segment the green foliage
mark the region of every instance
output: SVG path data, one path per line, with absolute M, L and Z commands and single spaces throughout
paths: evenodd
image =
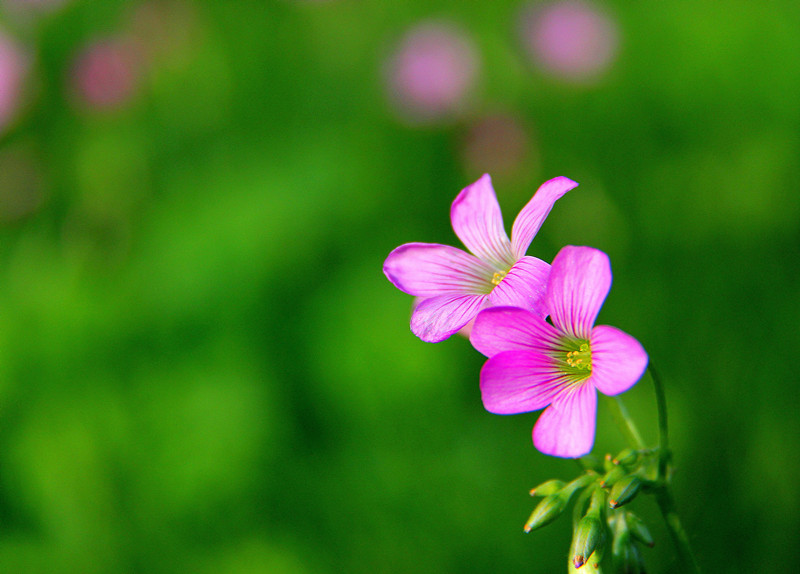
M 799 347 L 800 128 L 800 14 L 794 1 L 618 3 L 608 6 L 620 23 L 621 52 L 611 72 L 595 84 L 577 86 L 554 80 L 527 64 L 516 35 L 520 3 L 297 1 L 187 2 L 165 35 L 172 48 L 158 54 L 127 106 L 98 112 L 75 105 L 64 85 L 74 54 L 88 40 L 127 31 L 135 2 L 77 0 L 35 22 L 6 17 L 4 28 L 32 50 L 36 80 L 18 117 L 0 135 L 0 187 L 38 195 L 25 216 L 0 217 L 0 570 L 23 573 L 207 572 L 212 573 L 563 572 L 571 525 L 563 518 L 534 536 L 522 536 L 527 488 L 552 476 L 570 476 L 575 463 L 538 455 L 529 439 L 533 415 L 495 417 L 482 409 L 477 379 L 482 358 L 460 337 L 432 347 L 407 331 L 411 301 L 381 276 L 382 259 L 398 244 L 413 241 L 454 243 L 448 217 L 450 201 L 483 170 L 464 159 L 464 141 L 473 120 L 498 111 L 517 117 L 531 140 L 524 164 L 498 178 L 504 212 L 515 213 L 543 180 L 563 174 L 582 184 L 557 204 L 531 252 L 550 261 L 562 244 L 590 244 L 610 253 L 616 281 L 601 317 L 642 340 L 667 384 L 676 497 L 685 527 L 705 571 L 754 572 L 800 562 L 797 546 L 783 542 L 799 528 L 796 450 L 800 450 L 795 375 L 786 354 Z M 443 125 L 410 128 L 395 117 L 381 86 L 384 60 L 407 27 L 426 17 L 451 18 L 472 34 L 483 57 L 479 90 L 467 116 Z M 638 498 L 618 511 L 620 537 L 610 559 L 638 564 L 638 547 L 626 541 L 658 541 L 646 554 L 649 572 L 671 572 L 675 555 L 654 509 Z M 625 397 L 650 444 L 656 433 L 652 390 L 644 381 Z M 622 450 L 623 441 L 601 410 L 596 444 L 601 452 Z M 588 524 L 582 543 L 588 551 L 596 534 Z M 20 156 L 33 164 L 36 178 L 28 178 Z

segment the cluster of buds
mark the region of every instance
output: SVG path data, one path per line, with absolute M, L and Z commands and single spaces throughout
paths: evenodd
M 603 461 L 593 461 L 586 457 L 583 461 L 587 469 L 582 475 L 570 482 L 553 479 L 545 482 L 530 491 L 530 495 L 543 497 L 533 511 L 524 527 L 526 533 L 549 524 L 561 515 L 573 501 L 573 536 L 570 552 L 569 571 L 592 574 L 601 572 L 601 564 L 610 551 L 610 562 L 615 573 L 641 573 L 645 571 L 639 545 L 653 547 L 654 541 L 643 520 L 627 508 L 623 508 L 641 492 L 651 490 L 656 484 L 657 451 L 625 449 L 616 457 L 606 456 Z

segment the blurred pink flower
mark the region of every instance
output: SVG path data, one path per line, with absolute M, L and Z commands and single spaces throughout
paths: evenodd
M 488 411 L 498 414 L 515 414 L 545 409 L 533 429 L 533 442 L 537 449 L 548 455 L 573 458 L 588 454 L 593 446 L 595 431 L 597 391 L 612 396 L 628 390 L 641 378 L 648 364 L 648 355 L 636 339 L 614 327 L 594 325 L 596 318 L 610 289 L 612 277 L 608 256 L 601 251 L 588 247 L 567 246 L 560 251 L 553 261 L 547 284 L 545 303 L 551 322 L 524 309 L 508 307 L 495 307 L 483 311 L 477 316 L 470 339 L 477 350 L 489 357 L 481 372 L 480 381 L 483 404 Z
M 14 222 L 35 213 L 45 200 L 45 190 L 44 179 L 39 159 L 31 147 L 23 143 L 14 143 L 0 148 L 0 223 Z
M 13 118 L 20 105 L 23 89 L 28 68 L 28 57 L 14 41 L 5 35 L 0 34 L 0 131 L 4 128 Z
M 68 0 L 4 0 L 4 4 L 9 10 L 20 13 L 25 12 L 37 12 L 42 13 L 54 10 L 58 8 L 62 5 L 68 2 Z
M 72 89 L 80 102 L 85 107 L 103 110 L 118 108 L 130 102 L 136 92 L 141 76 L 141 58 L 137 45 L 122 38 L 111 38 L 93 42 L 84 48 L 75 59 L 71 72 Z
M 566 0 L 529 9 L 523 16 L 523 41 L 535 63 L 548 72 L 563 79 L 574 81 L 583 81 L 595 79 L 604 73 L 614 61 L 618 47 L 618 33 L 616 24 L 611 18 L 589 3 L 578 0 Z
M 388 64 L 387 73 L 387 83 L 390 98 L 403 116 L 414 122 L 429 122 L 448 118 L 458 113 L 463 107 L 475 83 L 479 66 L 477 52 L 470 38 L 462 31 L 450 24 L 438 22 L 426 22 L 416 26 L 405 35 Z
M 504 228 L 502 216 L 489 175 L 485 175 L 459 193 L 451 206 L 451 223 L 456 234 L 471 253 L 447 245 L 423 243 L 408 243 L 396 248 L 388 255 L 383 268 L 386 277 L 400 290 L 421 299 L 414 309 L 411 320 L 411 331 L 425 342 L 441 342 L 468 324 L 484 307 L 496 305 L 507 305 L 527 308 L 544 316 L 544 290 L 550 267 L 546 262 L 526 254 L 530 244 L 557 200 L 579 184 L 565 177 L 557 177 L 544 183 L 515 219 L 510 241 Z
M 480 173 L 490 172 L 495 175 L 502 176 L 513 174 L 523 167 L 530 167 L 533 146 L 524 126 L 518 118 L 512 115 L 501 113 L 496 113 L 482 117 L 469 126 L 462 143 L 462 158 L 466 168 L 471 172 Z

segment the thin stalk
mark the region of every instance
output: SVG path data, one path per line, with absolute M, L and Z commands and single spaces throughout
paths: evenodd
M 606 396 L 606 400 L 613 418 L 617 426 L 626 439 L 630 446 L 636 450 L 641 450 L 645 448 L 644 442 L 635 424 L 619 396 L 610 397 Z
M 659 441 L 659 452 L 658 477 L 660 481 L 668 482 L 667 472 L 671 456 L 669 449 L 668 419 L 666 397 L 664 387 L 659 376 L 653 366 L 649 363 L 648 368 L 654 384 L 658 415 Z
M 671 454 L 669 450 L 667 409 L 666 398 L 664 387 L 658 375 L 650 363 L 648 369 L 653 380 L 658 412 L 659 441 L 658 458 L 658 485 L 655 489 L 655 495 L 657 503 L 680 556 L 686 567 L 696 574 L 700 574 L 700 569 L 691 549 L 687 533 L 683 528 L 675 507 L 674 496 L 672 492 L 670 466 Z

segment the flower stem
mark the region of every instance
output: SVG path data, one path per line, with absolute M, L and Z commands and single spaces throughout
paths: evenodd
M 631 447 L 637 450 L 641 450 L 645 448 L 644 443 L 634 422 L 630 416 L 623 402 L 618 396 L 610 397 L 606 397 L 608 406 L 617 426 Z
M 668 440 L 668 426 L 666 396 L 663 385 L 659 376 L 651 364 L 647 367 L 653 380 L 657 403 L 659 434 L 658 465 L 658 477 L 654 491 L 657 503 L 680 556 L 687 570 L 696 574 L 700 574 L 700 569 L 691 549 L 687 533 L 683 528 L 676 510 L 671 484 L 671 470 L 670 466 L 671 456 Z

